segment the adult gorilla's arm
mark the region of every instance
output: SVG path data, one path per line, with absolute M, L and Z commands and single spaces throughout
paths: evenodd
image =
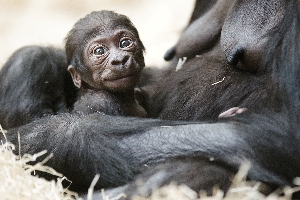
M 284 118 L 282 113 L 280 117 L 276 114 L 270 115 L 262 115 L 250 113 L 246 113 L 233 119 L 216 123 L 211 123 L 191 124 L 174 126 L 166 128 L 156 127 L 144 133 L 127 136 L 123 138 L 122 144 L 127 144 L 130 151 L 125 152 L 126 158 L 132 156 L 142 164 L 156 162 L 160 159 L 163 160 L 167 158 L 203 156 L 207 158 L 211 158 L 216 161 L 220 161 L 236 169 L 237 170 L 244 161 L 249 160 L 252 166 L 249 172 L 249 178 L 277 185 L 291 185 L 293 178 L 300 174 L 297 168 L 297 153 L 290 151 L 297 148 L 297 141 L 289 131 L 288 119 Z
M 101 178 L 96 187 L 97 188 L 118 186 L 126 183 L 133 179 L 134 175 L 140 173 L 147 165 L 161 162 L 167 159 L 182 156 L 196 156 L 213 158 L 237 169 L 243 161 L 249 160 L 252 165 L 249 176 L 253 179 L 269 182 L 276 185 L 291 184 L 292 178 L 296 176 L 296 171 L 290 163 L 296 163 L 293 152 L 288 151 L 295 140 L 282 133 L 287 133 L 286 124 L 279 125 L 281 118 L 268 118 L 257 115 L 253 116 L 248 112 L 247 121 L 229 122 L 194 124 L 187 124 L 183 122 L 178 122 L 112 116 L 96 114 L 83 116 L 67 114 L 47 117 L 16 129 L 10 130 L 7 135 L 8 140 L 17 145 L 17 132 L 21 133 L 21 152 L 33 154 L 46 149 L 49 153 L 53 153 L 54 157 L 47 164 L 62 173 L 69 179 L 73 181 L 73 189 L 85 190 L 90 184 L 95 174 L 99 173 Z M 256 126 L 250 125 L 259 121 Z M 279 126 L 283 130 L 278 130 Z
M 150 119 L 128 118 L 116 116 L 103 115 L 98 113 L 87 115 L 65 113 L 53 116 L 49 115 L 21 127 L 9 130 L 6 136 L 8 141 L 18 146 L 18 133 L 20 133 L 21 141 L 21 154 L 33 154 L 46 150 L 54 155 L 47 164 L 66 176 L 69 180 L 73 181 L 71 189 L 76 190 L 86 190 L 97 173 L 101 174 L 101 181 L 98 183 L 97 188 L 117 186 L 124 184 L 131 180 L 135 174 L 140 173 L 140 165 L 142 161 L 136 160 L 135 155 L 135 149 L 142 149 L 142 146 L 134 146 L 135 142 L 130 144 L 135 135 L 145 133 L 144 137 L 138 139 L 147 140 L 152 138 L 152 134 L 151 127 L 156 127 L 180 124 L 185 124 L 185 122 L 175 122 Z M 37 161 L 41 161 L 45 157 L 40 157 Z M 144 154 L 151 153 L 145 150 Z M 17 148 L 15 152 L 20 152 Z M 141 141 L 135 141 L 141 144 Z

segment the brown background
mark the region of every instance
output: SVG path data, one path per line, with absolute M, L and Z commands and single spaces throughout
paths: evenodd
M 146 48 L 146 55 L 145 57 L 147 66 L 161 66 L 165 65 L 163 58 L 164 53 L 176 42 L 180 33 L 184 28 L 189 19 L 194 3 L 192 0 L 0 0 L 0 66 L 2 66 L 9 56 L 17 49 L 25 45 L 35 44 L 40 45 L 50 45 L 62 47 L 64 38 L 67 33 L 78 19 L 95 10 L 112 10 L 127 15 L 132 21 L 140 32 L 140 36 Z

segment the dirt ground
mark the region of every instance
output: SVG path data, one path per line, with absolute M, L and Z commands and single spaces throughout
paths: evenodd
M 136 26 L 140 33 L 140 36 L 147 50 L 145 58 L 147 66 L 164 66 L 163 54 L 176 42 L 180 33 L 184 28 L 188 21 L 194 4 L 192 0 L 103 0 L 9 0 L 0 0 L 0 25 L 1 29 L 0 34 L 0 66 L 2 66 L 10 55 L 16 50 L 22 46 L 35 44 L 40 45 L 51 45 L 61 47 L 64 45 L 63 41 L 67 33 L 72 27 L 77 20 L 94 10 L 112 10 L 127 15 Z

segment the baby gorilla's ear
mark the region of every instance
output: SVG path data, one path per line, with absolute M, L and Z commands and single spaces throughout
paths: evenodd
M 79 88 L 81 88 L 82 84 L 82 80 L 80 75 L 76 70 L 74 67 L 75 66 L 69 65 L 68 67 L 68 71 L 69 71 L 71 75 L 75 86 Z

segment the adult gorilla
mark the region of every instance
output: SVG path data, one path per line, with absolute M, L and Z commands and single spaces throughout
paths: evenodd
M 147 196 L 152 188 L 174 181 L 186 183 L 194 189 L 209 189 L 217 184 L 225 190 L 230 182 L 230 176 L 236 172 L 241 164 L 246 160 L 250 161 L 251 165 L 248 177 L 253 180 L 261 181 L 275 187 L 293 184 L 293 179 L 300 175 L 300 167 L 298 144 L 299 146 L 299 87 L 300 63 L 299 58 L 300 46 L 300 2 L 296 0 L 250 1 L 232 1 L 232 8 L 228 9 L 228 13 L 223 19 L 222 30 L 214 46 L 200 55 L 189 59 L 179 72 L 174 72 L 160 80 L 167 91 L 150 93 L 149 109 L 161 94 L 161 102 L 155 112 L 162 118 L 175 118 L 206 119 L 199 114 L 198 107 L 205 107 L 204 113 L 209 112 L 219 114 L 218 111 L 232 107 L 232 101 L 236 105 L 249 107 L 250 111 L 229 119 L 212 123 L 189 123 L 147 119 L 131 118 L 94 114 L 87 115 L 65 114 L 46 117 L 21 127 L 7 131 L 8 140 L 17 143 L 17 133 L 21 133 L 21 153 L 35 153 L 45 149 L 55 154 L 48 164 L 64 174 L 73 181 L 72 186 L 79 191 L 87 188 L 96 173 L 100 174 L 101 180 L 97 183 L 96 188 L 120 186 L 132 180 L 136 174 L 142 173 L 140 179 L 146 181 L 141 190 L 135 182 L 111 191 L 111 195 L 121 191 L 130 196 L 143 190 Z M 229 63 L 237 64 L 237 68 L 227 65 L 225 57 L 220 57 L 222 48 Z M 193 22 L 201 28 L 200 18 L 206 15 L 205 13 Z M 184 167 L 185 171 L 183 177 L 177 167 Z M 174 71 L 176 64 L 173 60 L 169 69 Z M 201 76 L 195 77 L 195 70 L 200 72 Z M 243 16 L 243 20 L 239 20 L 246 10 L 248 15 Z M 233 27 L 242 27 L 238 33 Z M 261 30 L 265 23 L 270 26 Z M 203 104 L 211 102 L 206 108 Z M 188 110 L 197 110 L 190 114 Z M 183 77 L 181 81 L 175 77 Z M 174 56 L 178 51 L 175 47 Z M 254 23 L 256 18 L 260 23 Z M 208 159 L 214 157 L 214 162 Z M 167 82 L 173 78 L 174 82 Z M 174 113 L 177 108 L 179 114 Z M 195 177 L 191 181 L 188 177 Z M 187 98 L 181 94 L 189 95 Z M 246 35 L 250 31 L 251 35 Z M 207 171 L 207 176 L 203 175 Z
M 273 84 L 271 75 L 261 68 L 262 64 L 254 61 L 262 58 L 262 44 L 270 38 L 267 34 L 272 28 L 278 24 L 285 11 L 287 1 L 259 1 L 256 3 L 252 2 L 219 0 L 207 10 L 201 10 L 205 1 L 197 1 L 195 11 L 192 16 L 191 21 L 189 25 L 182 34 L 174 49 L 174 57 L 168 69 L 164 71 L 160 78 L 153 87 L 146 86 L 143 90 L 146 90 L 149 97 L 145 104 L 148 111 L 149 116 L 172 120 L 194 120 L 199 121 L 216 119 L 220 113 L 232 107 L 246 107 L 251 110 L 269 107 L 273 110 L 281 100 L 276 98 L 278 96 L 273 89 Z M 175 70 L 178 59 L 187 58 L 180 70 Z M 199 16 L 199 12 L 204 12 L 199 18 L 195 19 L 195 16 Z M 227 61 L 232 64 L 237 64 L 235 69 Z M 233 12 L 230 11 L 234 5 Z M 246 12 L 248 15 L 241 15 Z M 237 59 L 236 63 L 232 61 Z M 227 58 L 224 57 L 224 52 Z

